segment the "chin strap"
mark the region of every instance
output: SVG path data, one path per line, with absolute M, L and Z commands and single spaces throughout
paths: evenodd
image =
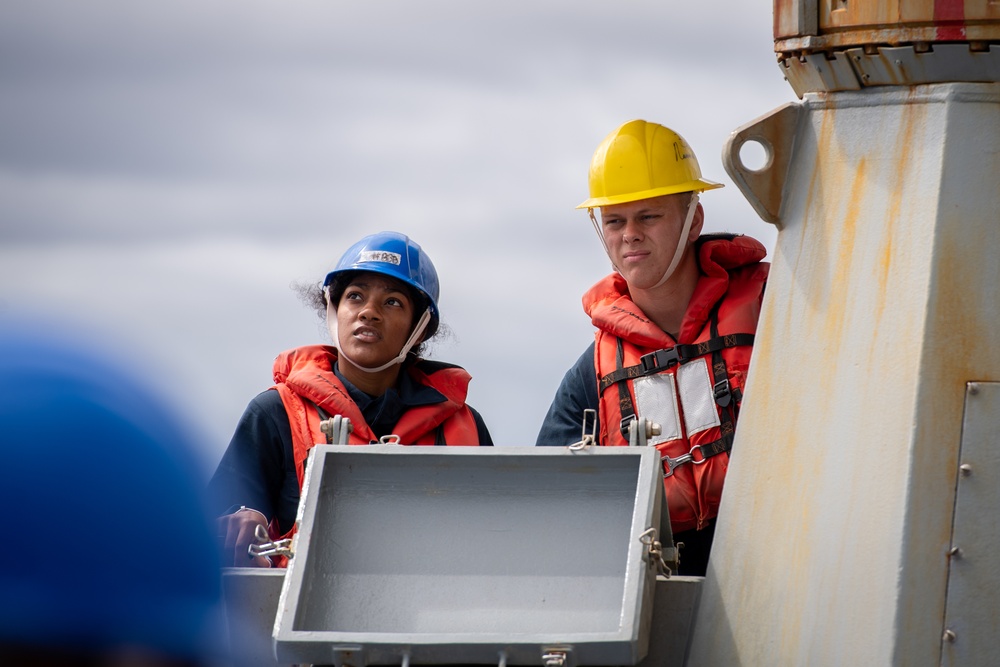
M 682 232 L 678 240 L 678 244 L 670 264 L 658 283 L 649 289 L 654 289 L 662 285 L 671 277 L 682 257 L 687 244 L 687 240 L 699 200 L 698 192 L 692 192 Z M 615 271 L 621 272 L 613 261 L 599 223 L 596 218 L 593 208 L 588 208 L 589 216 L 596 232 Z
M 410 336 L 399 353 L 395 358 L 376 368 L 371 368 L 363 366 L 353 360 L 341 348 L 337 323 L 336 311 L 331 302 L 328 288 L 324 288 L 327 307 L 326 315 L 327 325 L 334 346 L 338 351 L 339 355 L 363 372 L 374 373 L 380 372 L 396 364 L 402 363 L 413 346 L 418 342 L 429 322 L 432 314 L 429 306 L 419 319 Z
M 665 283 L 671 276 L 682 258 L 683 253 L 687 246 L 687 239 L 697 207 L 699 197 L 697 193 L 693 191 L 689 204 L 683 228 L 680 236 L 678 240 L 678 244 L 670 264 L 659 282 L 650 289 L 654 289 L 659 287 Z
M 620 271 L 614 263 L 610 252 L 601 229 L 600 224 L 597 220 L 593 208 L 588 208 L 588 213 L 596 233 L 601 242 L 606 254 L 611 262 L 612 268 L 616 271 L 620 273 Z

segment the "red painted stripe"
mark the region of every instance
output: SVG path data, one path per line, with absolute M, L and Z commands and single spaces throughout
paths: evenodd
M 935 0 L 934 5 L 934 18 L 936 22 L 943 21 L 953 21 L 955 20 L 964 21 L 965 16 L 964 9 L 964 0 Z
M 936 39 L 942 41 L 966 40 L 965 17 L 965 0 L 934 0 L 934 18 L 936 25 Z M 940 25 L 946 22 L 951 25 Z

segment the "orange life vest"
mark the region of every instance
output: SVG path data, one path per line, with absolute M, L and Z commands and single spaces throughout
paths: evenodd
M 750 360 L 752 345 L 769 264 L 759 262 L 766 254 L 762 244 L 746 236 L 707 235 L 698 240 L 697 254 L 702 273 L 684 316 L 677 342 L 650 320 L 631 300 L 625 280 L 617 273 L 607 276 L 586 293 L 583 305 L 596 327 L 595 364 L 600 396 L 600 445 L 628 446 L 628 423 L 638 415 L 661 425 L 661 434 L 647 440 L 659 450 L 664 463 L 664 482 L 674 533 L 700 527 L 717 515 L 735 427 Z
M 319 426 L 321 419 L 317 407 L 330 415 L 340 415 L 350 419 L 353 428 L 348 444 L 372 444 L 379 440 L 364 419 L 361 412 L 332 368 L 337 356 L 336 348 L 327 346 L 315 345 L 296 348 L 279 354 L 274 363 L 274 379 L 291 425 L 294 459 L 301 489 L 305 462 L 309 451 L 316 443 L 326 443 L 326 438 Z M 441 363 L 418 360 L 407 365 L 406 370 L 417 383 L 434 388 L 446 398 L 440 403 L 413 407 L 404 413 L 392 431 L 403 445 L 435 445 L 440 434 L 447 445 L 479 445 L 475 420 L 465 401 L 471 376 L 462 368 Z
M 349 418 L 353 429 L 349 437 L 349 444 L 371 444 L 379 441 L 345 387 L 333 371 L 333 364 L 337 357 L 336 349 L 329 346 L 314 345 L 296 348 L 279 354 L 274 363 L 273 370 L 275 385 L 289 418 L 293 444 L 293 454 L 300 490 L 304 479 L 305 463 L 310 449 L 316 444 L 326 443 L 326 436 L 320 429 L 320 408 L 330 416 L 339 415 Z M 465 403 L 471 377 L 463 368 L 439 362 L 418 360 L 407 365 L 405 370 L 417 383 L 434 388 L 446 398 L 440 403 L 412 407 L 404 413 L 393 429 L 401 445 L 436 445 L 441 438 L 448 445 L 480 445 L 475 417 Z M 294 534 L 295 527 L 282 535 L 278 533 L 277 522 L 272 520 L 269 530 L 272 539 L 287 538 Z M 274 564 L 279 567 L 287 566 L 287 557 L 273 557 Z

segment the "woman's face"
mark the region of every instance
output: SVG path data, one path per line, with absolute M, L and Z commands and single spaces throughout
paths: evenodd
M 408 287 L 401 281 L 381 274 L 364 272 L 356 275 L 348 284 L 337 305 L 337 327 L 340 348 L 350 360 L 364 367 L 378 367 L 396 357 L 409 337 L 414 321 L 414 304 Z

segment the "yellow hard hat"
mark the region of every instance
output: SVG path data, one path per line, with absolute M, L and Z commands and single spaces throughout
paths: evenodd
M 576 208 L 592 208 L 635 201 L 665 195 L 686 192 L 696 192 L 723 187 L 723 184 L 703 179 L 694 152 L 682 137 L 665 126 L 640 120 L 633 120 L 623 124 L 605 138 L 594 153 L 589 172 L 589 187 L 590 197 Z

